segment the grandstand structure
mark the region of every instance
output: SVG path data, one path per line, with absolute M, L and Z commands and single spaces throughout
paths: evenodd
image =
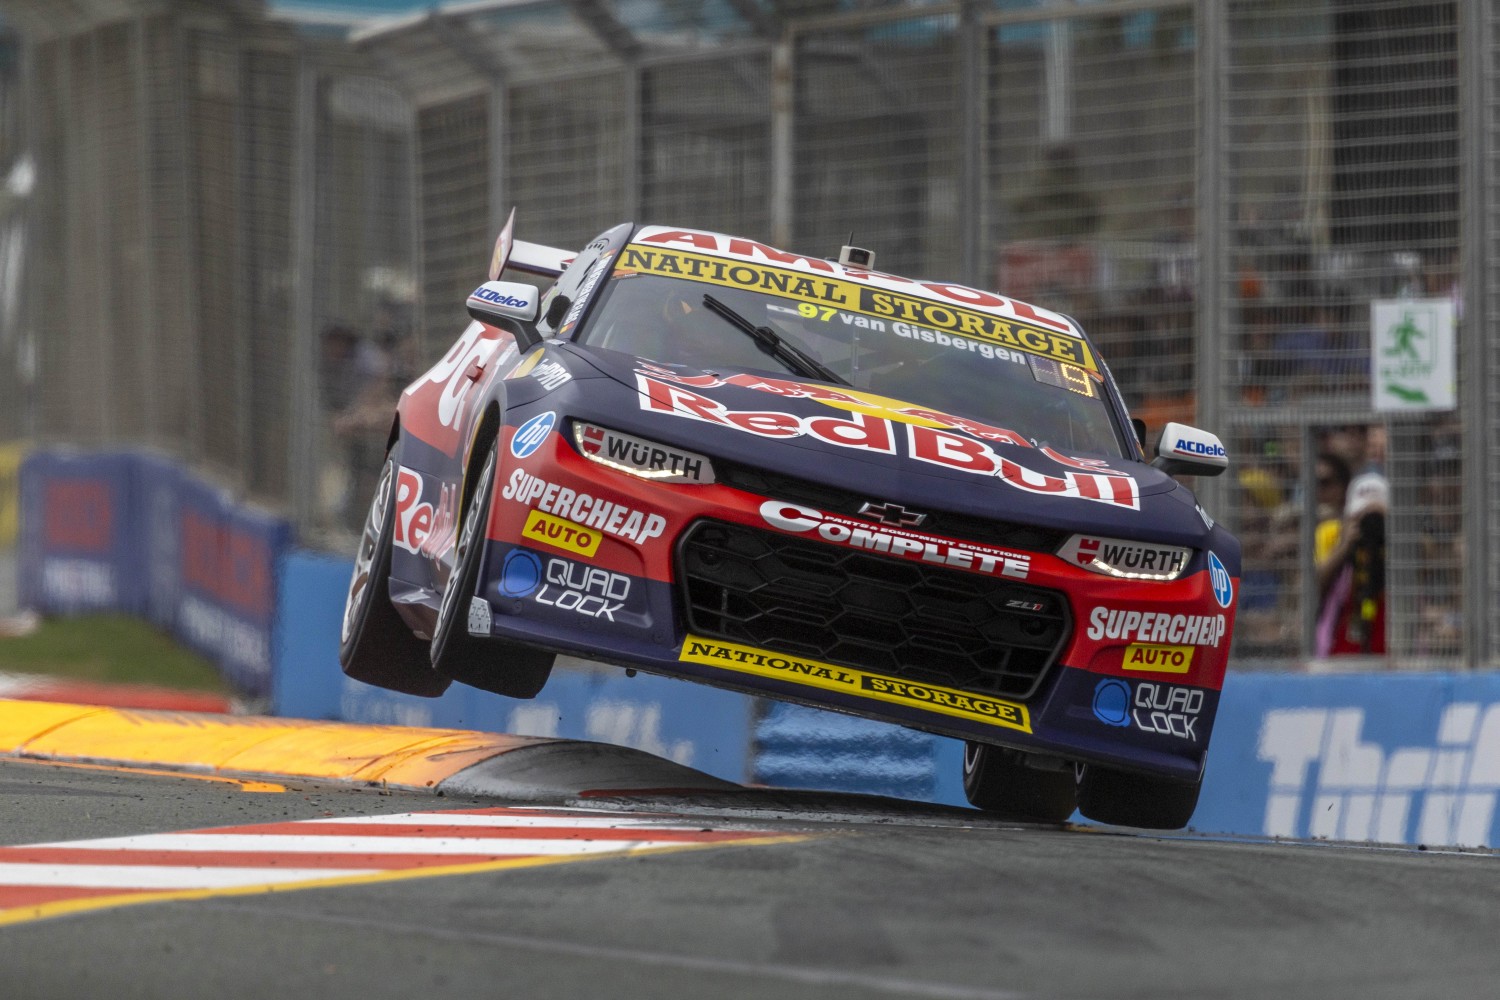
M 567 247 L 627 218 L 737 233 L 809 254 L 832 255 L 851 233 L 889 269 L 990 287 L 1073 315 L 1098 338 L 1134 411 L 1155 430 L 1174 418 L 1219 431 L 1231 453 L 1231 474 L 1198 484 L 1207 509 L 1239 531 L 1246 545 L 1235 664 L 1277 668 L 1315 665 L 1318 454 L 1334 452 L 1356 471 L 1378 467 L 1391 485 L 1386 551 L 1388 653 L 1373 662 L 1396 669 L 1487 668 L 1500 655 L 1500 360 L 1497 183 L 1500 179 L 1500 2 L 1481 0 L 498 0 L 422 4 L 388 0 L 0 0 L 0 441 L 162 450 L 295 521 L 305 545 L 348 547 L 385 439 L 380 407 L 457 336 L 501 221 L 516 205 L 520 238 Z M 1394 301 L 1438 318 L 1404 342 L 1416 361 L 1453 371 L 1449 394 L 1387 384 L 1380 321 Z

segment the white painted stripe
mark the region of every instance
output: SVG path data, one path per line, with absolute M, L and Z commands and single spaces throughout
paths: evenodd
M 205 889 L 300 882 L 374 873 L 377 869 L 203 868 L 187 866 L 132 866 L 0 863 L 0 900 L 5 886 L 37 886 L 163 890 Z
M 146 852 L 199 851 L 257 852 L 270 854 L 292 852 L 323 854 L 470 854 L 512 856 L 580 854 L 679 846 L 678 841 L 622 840 L 593 841 L 482 837 L 310 836 L 282 835 L 189 833 L 130 836 L 32 845 L 37 847 L 86 849 L 126 849 Z
M 437 825 L 508 828 L 527 828 L 636 829 L 696 832 L 703 830 L 703 825 L 684 825 L 679 822 L 642 820 L 637 818 L 549 816 L 505 814 L 499 815 L 480 815 L 460 813 L 431 812 L 375 816 L 358 816 L 323 818 L 305 821 L 310 824 Z

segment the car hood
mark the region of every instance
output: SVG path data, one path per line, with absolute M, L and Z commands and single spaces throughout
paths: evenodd
M 727 460 L 868 494 L 871 498 L 939 508 L 972 515 L 1103 534 L 1113 531 L 1185 544 L 1199 543 L 1207 531 L 1189 490 L 1145 463 L 1124 459 L 1082 460 L 1006 439 L 1004 432 L 875 394 L 754 371 L 718 367 L 712 374 L 684 366 L 650 362 L 613 351 L 557 344 L 609 377 L 591 381 L 569 412 L 614 428 Z

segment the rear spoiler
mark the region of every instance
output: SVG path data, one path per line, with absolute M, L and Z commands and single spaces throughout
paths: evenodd
M 555 277 L 561 274 L 576 256 L 576 252 L 517 240 L 513 244 L 506 268 L 536 275 Z
M 489 271 L 489 281 L 497 281 L 507 268 L 531 274 L 550 277 L 558 277 L 576 257 L 576 252 L 513 239 L 516 210 L 513 208 L 496 241 Z

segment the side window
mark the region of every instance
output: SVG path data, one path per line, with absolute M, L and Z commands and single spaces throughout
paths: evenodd
M 583 249 L 550 289 L 545 292 L 539 306 L 538 330 L 543 337 L 567 336 L 576 328 L 609 271 L 620 248 L 624 245 L 633 229 L 633 224 L 626 223 L 608 230 L 592 241 Z M 566 298 L 568 304 L 565 309 L 554 305 L 558 298 Z

